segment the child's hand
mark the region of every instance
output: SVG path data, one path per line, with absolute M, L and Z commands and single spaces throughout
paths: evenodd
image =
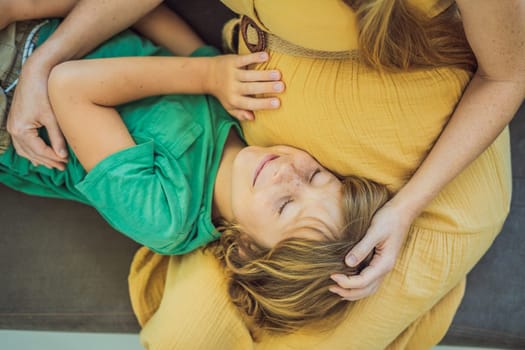
M 281 75 L 279 71 L 275 70 L 251 70 L 247 69 L 249 65 L 264 62 L 268 60 L 268 55 L 265 51 L 256 53 L 243 55 L 225 55 L 214 57 L 207 83 L 208 85 L 207 91 L 216 96 L 228 112 L 238 120 L 254 120 L 254 115 L 252 111 L 267 109 L 277 109 L 280 105 L 280 100 L 274 96 L 267 96 L 267 94 L 276 94 L 284 91 L 284 84 L 281 80 Z

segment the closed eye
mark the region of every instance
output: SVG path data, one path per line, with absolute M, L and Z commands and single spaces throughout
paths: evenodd
M 320 173 L 322 171 L 318 168 L 316 169 L 315 169 L 313 173 L 311 175 L 309 179 L 310 184 L 311 183 L 316 175 Z
M 278 210 L 279 215 L 281 215 L 287 205 L 293 201 L 291 198 L 289 198 L 285 200 L 281 205 Z

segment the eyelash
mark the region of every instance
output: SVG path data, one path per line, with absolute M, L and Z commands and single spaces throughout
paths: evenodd
M 311 176 L 310 175 L 309 182 L 312 182 L 313 178 L 322 171 L 318 168 L 316 169 L 315 169 Z
M 287 205 L 291 202 L 294 201 L 290 198 L 289 198 L 285 200 L 279 208 L 278 211 L 278 212 L 280 216 L 286 206 Z M 319 173 L 322 171 L 318 168 L 314 170 L 314 171 L 310 177 L 308 182 L 312 182 L 313 178 Z
M 279 215 L 281 215 L 281 214 L 286 206 L 288 204 L 293 201 L 292 200 L 291 198 L 287 198 L 289 199 L 285 200 L 278 210 Z

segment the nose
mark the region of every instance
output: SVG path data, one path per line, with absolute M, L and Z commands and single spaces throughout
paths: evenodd
M 275 171 L 273 175 L 273 178 L 276 183 L 288 183 L 296 185 L 301 185 L 304 181 L 304 177 L 297 167 L 293 163 L 287 162 L 280 165 Z

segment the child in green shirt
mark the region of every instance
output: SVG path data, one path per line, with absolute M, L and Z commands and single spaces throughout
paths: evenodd
M 344 265 L 344 255 L 364 234 L 373 214 L 387 199 L 386 188 L 362 179 L 354 178 L 342 179 L 325 168 L 304 151 L 283 145 L 268 147 L 246 146 L 238 124 L 227 111 L 239 118 L 247 118 L 247 110 L 279 106 L 276 97 L 253 97 L 283 91 L 278 71 L 248 71 L 249 65 L 266 61 L 267 53 L 219 56 L 215 49 L 203 45 L 199 38 L 175 15 L 161 6 L 137 23 L 136 28 L 173 52 L 193 57 L 172 57 L 167 49 L 157 46 L 129 31 L 112 38 L 81 60 L 63 63 L 53 69 L 48 84 L 50 102 L 60 127 L 68 143 L 70 156 L 61 169 L 39 166 L 20 156 L 10 144 L 0 156 L 0 181 L 10 187 L 30 194 L 76 200 L 95 207 L 113 227 L 138 242 L 161 254 L 183 254 L 221 238 L 213 250 L 238 277 L 252 274 L 240 268 L 248 261 L 270 264 L 286 259 L 317 273 L 303 273 L 302 281 L 286 294 L 300 293 L 316 279 L 322 281 L 310 304 L 300 304 L 300 309 L 325 308 L 324 312 L 300 318 L 302 322 L 340 312 L 348 304 L 329 291 L 331 273 L 355 274 L 363 265 L 353 270 Z M 43 42 L 60 23 L 55 19 L 39 27 L 37 45 Z M 260 276 L 252 287 L 247 281 L 237 283 L 236 293 L 262 288 Z M 49 5 L 44 2 L 34 8 L 34 13 L 16 17 L 16 5 L 14 19 L 37 18 Z M 287 282 L 271 279 L 285 274 L 266 269 L 269 285 Z M 320 302 L 318 297 L 329 298 L 332 307 Z M 313 249 L 323 251 L 322 259 L 316 258 Z M 69 8 L 74 1 L 64 1 L 64 6 Z M 170 28 L 172 35 L 164 35 Z

